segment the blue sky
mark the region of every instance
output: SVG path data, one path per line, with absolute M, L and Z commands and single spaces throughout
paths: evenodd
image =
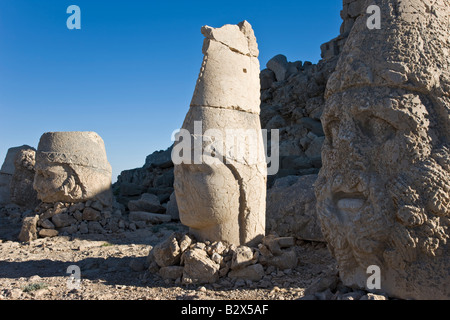
M 287 56 L 289 61 L 306 60 L 316 63 L 320 58 L 320 45 L 338 35 L 341 21 L 339 14 L 342 4 L 340 0 L 306 1 L 301 0 L 253 1 L 212 1 L 74 0 L 0 0 L 0 163 L 2 163 L 8 148 L 25 144 L 37 147 L 41 134 L 50 131 L 96 131 L 105 142 L 109 161 L 113 168 L 113 182 L 121 171 L 143 166 L 146 155 L 171 146 L 171 133 L 181 126 L 189 106 L 202 60 L 202 44 L 201 25 L 216 27 L 248 20 L 254 28 L 260 51 L 261 70 L 270 58 L 281 53 Z M 66 27 L 67 7 L 73 4 L 81 8 L 81 30 L 70 30 Z

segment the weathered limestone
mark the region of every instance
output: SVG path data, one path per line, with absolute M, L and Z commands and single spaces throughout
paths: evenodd
M 50 203 L 59 201 L 71 203 L 92 200 L 98 200 L 104 205 L 112 206 L 111 175 L 111 167 L 107 159 L 104 143 L 100 136 L 94 132 L 50 132 L 43 134 L 40 140 L 36 156 L 36 173 L 34 183 L 34 187 L 38 193 L 39 200 Z
M 146 267 L 152 273 L 156 273 L 165 279 L 175 280 L 175 284 L 199 284 L 214 283 L 227 278 L 233 281 L 241 279 L 246 281 L 259 281 L 266 275 L 270 275 L 275 269 L 292 271 L 297 266 L 298 260 L 295 250 L 295 239 L 291 237 L 279 237 L 273 234 L 264 237 L 258 247 L 238 246 L 219 241 L 211 242 L 198 242 L 188 234 L 174 232 L 167 238 L 150 249 L 146 262 Z
M 23 222 L 21 230 L 18 236 L 19 241 L 24 242 L 29 242 L 34 240 L 37 239 L 37 230 L 36 225 L 39 218 L 37 214 L 33 216 L 25 217 L 23 220 Z
M 34 209 L 39 203 L 36 192 L 33 187 L 35 172 L 35 158 L 36 150 L 32 147 L 20 149 L 16 154 L 14 162 L 15 169 L 10 184 L 11 202 L 28 209 Z
M 267 232 L 273 232 L 285 236 L 293 236 L 299 239 L 314 241 L 324 241 L 319 222 L 317 218 L 316 209 L 316 198 L 313 185 L 317 178 L 317 175 L 305 175 L 303 176 L 289 176 L 277 179 L 272 188 L 268 189 L 267 194 L 267 206 L 266 211 L 267 223 Z
M 0 206 L 1 204 L 5 205 L 11 203 L 10 186 L 13 174 L 14 174 L 15 168 L 14 162 L 16 154 L 23 149 L 31 149 L 33 148 L 27 145 L 17 147 L 9 148 L 7 154 L 0 170 Z
M 204 60 L 189 110 L 180 133 L 187 132 L 182 138 L 175 142 L 171 158 L 175 164 L 174 174 L 175 178 L 174 188 L 181 222 L 190 227 L 190 231 L 200 240 L 223 241 L 238 245 L 256 243 L 264 236 L 265 226 L 266 165 L 259 116 L 260 93 L 258 52 L 255 36 L 249 23 L 245 21 L 237 25 L 229 25 L 216 29 L 206 26 L 201 29 L 206 38 L 203 45 Z M 175 160 L 183 154 L 183 162 Z
M 338 261 L 340 276 L 345 286 L 365 287 L 368 276 L 367 266 L 379 265 L 381 273 L 381 291 L 393 297 L 412 299 L 450 299 L 450 249 L 449 245 L 450 185 L 450 62 L 448 58 L 450 26 L 450 3 L 444 0 L 430 2 L 418 0 L 403 1 L 395 0 L 380 0 L 375 2 L 381 9 L 381 29 L 368 29 L 366 25 L 368 14 L 362 14 L 357 17 L 342 52 L 335 72 L 328 80 L 325 109 L 321 119 L 326 137 L 322 152 L 323 166 L 316 184 L 317 208 L 324 235 L 332 252 Z M 373 1 L 366 1 L 361 8 L 367 8 Z

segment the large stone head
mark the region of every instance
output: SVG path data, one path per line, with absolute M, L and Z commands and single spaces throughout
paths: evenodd
M 107 159 L 104 143 L 100 136 L 94 132 L 51 132 L 42 134 L 36 155 L 36 172 L 33 186 L 38 193 L 38 198 L 44 202 L 81 202 L 93 199 L 101 201 L 104 206 L 112 205 L 111 180 L 111 167 Z
M 265 230 L 265 196 L 267 167 L 265 161 L 259 114 L 260 93 L 258 52 L 255 38 L 250 24 L 244 21 L 238 25 L 226 25 L 217 29 L 206 26 L 201 29 L 205 39 L 203 47 L 204 59 L 191 104 L 177 141 L 172 151 L 172 159 L 175 164 L 174 172 L 175 178 L 174 186 L 181 222 L 190 227 L 190 231 L 200 240 L 225 241 L 238 245 L 255 243 L 261 239 Z M 180 161 L 176 160 L 182 153 L 184 159 Z M 235 147 L 243 147 L 236 151 Z
M 342 53 L 336 70 L 328 82 L 326 96 L 327 100 L 322 120 L 326 137 L 322 151 L 323 165 L 316 186 L 319 218 L 330 249 L 338 261 L 340 276 L 346 285 L 365 288 L 368 280 L 367 268 L 371 265 L 379 265 L 381 273 L 381 291 L 402 298 L 450 298 L 450 273 L 448 267 L 450 260 L 449 238 L 450 194 L 450 100 L 448 92 L 450 80 L 448 55 L 443 53 L 450 49 L 448 39 L 450 10 L 446 1 L 437 1 L 433 5 L 417 0 L 414 4 L 397 1 L 377 1 L 381 8 L 382 26 L 380 30 L 369 30 L 366 25 L 367 15 L 362 15 L 357 19 Z

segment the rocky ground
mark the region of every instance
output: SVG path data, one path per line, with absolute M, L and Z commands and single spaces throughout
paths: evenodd
M 364 292 L 329 286 L 328 275 L 335 267 L 335 261 L 330 255 L 324 243 L 297 240 L 294 249 L 299 260 L 296 268 L 285 270 L 270 268 L 265 269 L 265 276 L 259 281 L 243 281 L 225 277 L 212 284 L 200 285 L 184 285 L 168 279 L 163 279 L 157 274 L 145 269 L 145 262 L 151 248 L 166 239 L 175 231 L 183 233 L 187 231 L 181 223 L 170 222 L 131 231 L 126 231 L 114 234 L 91 234 L 79 236 L 58 236 L 51 238 L 40 238 L 29 243 L 21 243 L 17 239 L 21 226 L 20 220 L 2 216 L 0 220 L 0 300 L 185 300 L 276 300 L 313 299 L 344 299 L 351 300 L 369 296 Z M 67 268 L 72 265 L 78 266 L 81 274 L 81 282 L 78 289 L 72 289 L 75 283 L 71 281 Z M 314 291 L 305 296 L 305 290 L 309 287 L 314 287 Z

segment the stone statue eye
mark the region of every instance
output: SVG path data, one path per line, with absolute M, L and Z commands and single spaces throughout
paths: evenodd
M 391 139 L 395 135 L 396 129 L 390 124 L 386 121 L 378 117 L 372 116 L 368 117 L 357 122 L 360 129 L 363 134 L 374 141 L 382 142 Z

